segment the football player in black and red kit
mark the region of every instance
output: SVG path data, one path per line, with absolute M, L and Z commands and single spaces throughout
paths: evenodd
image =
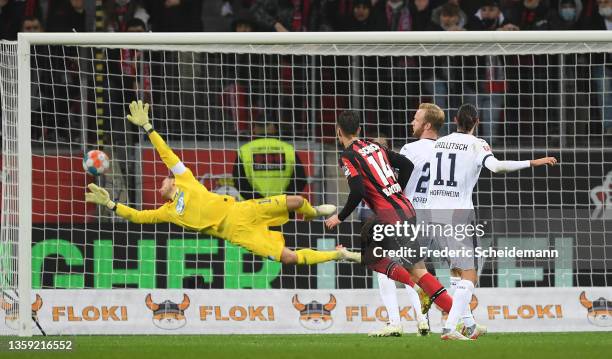
M 353 111 L 345 111 L 337 119 L 337 136 L 345 149 L 340 157 L 340 164 L 348 181 L 350 192 L 347 202 L 340 213 L 332 216 L 326 220 L 326 225 L 330 230 L 347 218 L 363 199 L 377 216 L 365 226 L 362 236 L 367 241 L 363 246 L 362 262 L 374 271 L 386 274 L 391 279 L 413 286 L 417 283 L 441 309 L 448 312 L 452 305 L 452 299 L 438 280 L 425 269 L 414 267 L 415 263 L 423 260 L 417 256 L 410 258 L 398 258 L 378 257 L 373 250 L 377 244 L 384 249 L 395 250 L 401 247 L 412 247 L 417 243 L 416 239 L 387 236 L 380 242 L 373 241 L 371 230 L 375 224 L 415 224 L 415 210 L 403 191 L 409 179 L 414 166 L 407 158 L 370 141 L 358 138 L 361 129 L 359 114 Z M 393 169 L 398 171 L 397 177 Z

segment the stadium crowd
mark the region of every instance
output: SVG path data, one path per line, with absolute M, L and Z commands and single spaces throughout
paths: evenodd
M 431 0 L 172 0 L 104 0 L 102 5 L 105 18 L 104 31 L 127 31 L 127 24 L 133 17 L 142 20 L 148 30 L 157 32 L 206 31 L 218 32 L 225 31 L 449 31 L 474 30 L 612 30 L 612 0 Z M 43 29 L 50 32 L 67 31 L 94 31 L 93 22 L 88 26 L 87 16 L 91 14 L 94 1 L 72 0 L 0 0 L 0 39 L 14 39 L 24 20 L 37 19 Z
M 232 0 L 107 0 L 101 1 L 71 0 L 0 0 L 0 38 L 14 40 L 18 32 L 68 32 L 107 31 L 111 32 L 326 31 L 425 31 L 612 30 L 612 0 Z M 497 136 L 509 137 L 560 132 L 559 118 L 588 118 L 591 123 L 576 123 L 570 132 L 576 135 L 612 133 L 612 69 L 607 54 L 575 55 L 563 56 L 471 56 L 382 58 L 368 57 L 363 58 L 363 105 L 366 122 L 374 124 L 367 134 L 394 137 L 404 136 L 406 115 L 422 101 L 431 100 L 445 109 L 457 108 L 464 100 L 476 103 L 483 109 L 481 134 L 493 139 Z M 122 51 L 115 59 L 109 58 L 109 88 L 123 89 L 109 94 L 110 104 L 109 116 L 123 118 L 123 105 L 140 83 L 141 96 L 150 101 L 164 104 L 165 130 L 170 134 L 215 134 L 278 135 L 288 137 L 302 131 L 295 124 L 307 121 L 312 103 L 307 97 L 307 57 L 284 58 L 258 55 L 207 56 L 205 64 L 198 54 L 186 55 Z M 33 102 L 33 112 L 42 114 L 34 121 L 34 138 L 60 138 L 75 137 L 70 133 L 54 133 L 53 127 L 68 128 L 78 105 L 79 80 L 68 69 L 77 65 L 66 60 L 59 65 L 44 60 L 45 50 L 40 51 L 39 71 L 33 76 L 48 85 L 37 88 L 41 100 Z M 317 78 L 330 80 L 335 84 L 320 86 L 321 98 L 314 106 L 323 111 L 317 121 L 334 124 L 326 103 L 348 108 L 350 91 L 347 56 L 331 60 L 320 56 Z M 564 98 L 548 94 L 563 92 L 562 79 L 574 79 L 570 92 L 575 110 L 562 115 Z M 208 118 L 210 112 L 197 113 L 206 106 L 220 108 L 218 114 L 224 121 L 195 125 L 195 119 Z M 196 98 L 195 92 L 221 94 L 214 99 Z M 333 135 L 333 126 L 324 126 L 315 135 Z M 295 66 L 292 74 L 277 69 L 288 64 Z M 294 87 L 283 85 L 283 76 L 290 76 Z M 145 59 L 144 70 L 135 66 L 139 57 Z M 219 81 L 199 79 L 203 73 Z M 406 82 L 423 83 L 419 86 L 405 86 Z M 521 126 L 524 122 L 534 121 L 534 126 Z M 283 130 L 283 122 L 291 127 Z

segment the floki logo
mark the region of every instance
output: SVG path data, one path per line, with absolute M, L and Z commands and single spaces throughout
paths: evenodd
M 595 204 L 595 208 L 590 216 L 594 219 L 612 219 L 612 170 L 606 176 L 602 184 L 602 185 L 594 187 L 591 191 L 590 194 L 592 202 Z
M 336 306 L 336 299 L 334 295 L 330 294 L 330 300 L 325 305 L 314 300 L 306 304 L 302 304 L 299 300 L 297 293 L 292 299 L 292 303 L 295 309 L 299 311 L 300 314 L 299 319 L 301 325 L 308 330 L 321 331 L 330 328 L 333 324 L 333 320 L 331 312 Z
M 173 330 L 181 328 L 186 325 L 186 319 L 184 311 L 190 306 L 190 298 L 185 293 L 183 296 L 183 301 L 179 304 L 176 303 L 169 300 L 166 300 L 161 303 L 154 303 L 149 292 L 145 299 L 145 303 L 148 309 L 150 309 L 153 313 L 153 318 L 152 318 L 154 325 L 161 329 L 168 330 Z
M 4 295 L 0 295 L 0 307 L 5 313 L 5 323 L 7 327 L 13 330 L 19 330 L 19 306 L 18 302 L 11 300 L 9 301 L 4 298 Z M 35 299 L 31 306 L 32 318 L 37 319 L 38 317 L 38 312 L 41 308 L 43 304 L 42 298 L 37 293 Z
M 587 317 L 589 322 L 594 325 L 602 327 L 608 327 L 612 326 L 612 302 L 602 297 L 599 298 L 594 301 L 590 301 L 586 296 L 585 291 L 582 291 L 579 298 L 580 302 L 587 310 Z

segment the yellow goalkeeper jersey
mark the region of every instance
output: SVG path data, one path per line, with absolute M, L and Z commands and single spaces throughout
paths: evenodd
M 160 223 L 169 222 L 194 231 L 215 235 L 219 236 L 219 226 L 235 202 L 234 197 L 222 195 L 211 192 L 195 178 L 191 171 L 183 164 L 157 132 L 153 131 L 149 134 L 149 138 L 167 167 L 171 170 L 175 177 L 175 184 L 178 189 L 173 199 L 157 209 L 140 211 L 121 204 L 117 205 L 116 214 L 134 223 Z

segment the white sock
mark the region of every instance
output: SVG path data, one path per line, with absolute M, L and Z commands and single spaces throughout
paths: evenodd
M 450 279 L 450 288 L 448 289 L 448 293 L 452 298 L 453 296 L 457 286 L 457 283 L 461 281 L 461 277 L 455 277 L 451 276 Z
M 396 291 L 396 286 L 395 281 L 389 278 L 385 275 L 381 273 L 377 273 L 378 275 L 379 292 L 382 300 L 387 310 L 388 315 L 390 324 L 395 325 L 400 325 L 400 320 L 399 309 Z
M 416 316 L 415 320 L 420 321 L 425 320 L 425 318 L 423 314 L 422 313 L 422 308 L 419 296 L 415 288 L 411 287 L 408 285 L 406 285 L 406 290 L 408 294 L 409 298 L 409 302 L 412 306 L 415 312 Z
M 465 309 L 465 311 L 462 317 L 464 325 L 467 327 L 470 327 L 476 324 L 473 314 L 471 310 L 470 303 L 472 298 L 470 295 L 470 300 L 469 300 Z
M 474 284 L 468 280 L 461 280 L 457 285 L 453 298 L 453 303 L 444 328 L 452 331 L 456 330 L 456 327 L 460 318 L 464 315 L 466 306 L 468 306 L 471 299 L 474 288 Z

